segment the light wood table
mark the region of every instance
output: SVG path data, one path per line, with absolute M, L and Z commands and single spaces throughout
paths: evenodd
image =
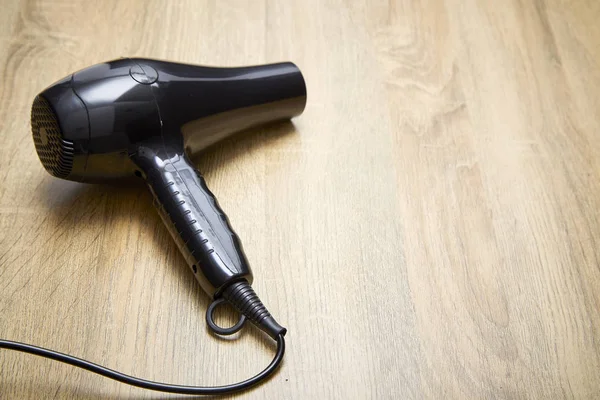
M 151 197 L 141 182 L 118 186 L 83 185 L 53 178 L 41 168 L 30 136 L 29 115 L 32 98 L 47 85 L 82 67 L 123 56 L 142 56 L 204 65 L 234 66 L 291 60 L 302 69 L 309 87 L 305 113 L 291 123 L 250 131 L 205 153 L 197 163 L 240 236 L 255 272 L 255 289 L 279 321 L 289 327 L 287 356 L 277 376 L 242 398 L 327 399 L 599 398 L 600 394 L 600 5 L 598 1 L 271 1 L 144 1 L 0 0 L 0 336 L 70 353 L 127 373 L 173 383 L 209 385 L 236 382 L 261 370 L 273 356 L 273 344 L 249 328 L 235 341 L 221 341 L 208 333 L 203 316 L 210 299 L 201 291 L 153 207 Z M 165 398 L 162 394 L 129 387 L 65 365 L 16 352 L 0 351 L 0 399 L 70 399 Z M 222 313 L 221 322 L 233 322 L 234 314 Z

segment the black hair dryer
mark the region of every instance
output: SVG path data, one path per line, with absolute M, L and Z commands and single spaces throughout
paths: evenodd
M 214 68 L 138 58 L 124 58 L 89 67 L 66 77 L 40 93 L 34 100 L 31 115 L 32 132 L 36 150 L 45 169 L 55 177 L 82 182 L 97 182 L 136 175 L 144 178 L 153 196 L 159 212 L 204 291 L 215 300 L 207 311 L 207 321 L 212 330 L 221 335 L 231 334 L 239 330 L 247 319 L 276 340 L 282 340 L 286 330 L 275 321 L 251 288 L 252 273 L 239 239 L 213 194 L 189 158 L 214 143 L 246 128 L 273 121 L 292 118 L 302 113 L 306 102 L 305 82 L 299 69 L 291 62 L 240 68 Z M 227 300 L 241 315 L 240 321 L 231 328 L 221 328 L 214 323 L 212 315 L 215 306 Z

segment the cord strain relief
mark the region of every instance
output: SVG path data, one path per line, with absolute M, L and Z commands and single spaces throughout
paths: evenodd
M 277 323 L 257 295 L 252 287 L 245 279 L 231 284 L 225 288 L 222 294 L 225 299 L 238 311 L 242 314 L 254 324 L 275 339 L 280 335 L 285 335 L 286 329 Z

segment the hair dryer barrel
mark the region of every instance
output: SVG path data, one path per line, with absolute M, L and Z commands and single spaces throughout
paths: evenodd
M 219 68 L 170 63 L 151 60 L 140 60 L 141 66 L 147 65 L 158 71 L 158 88 L 154 92 L 157 100 L 164 126 L 167 131 L 179 131 L 183 134 L 184 144 L 188 153 L 194 154 L 232 134 L 251 127 L 275 121 L 289 119 L 302 113 L 306 103 L 306 86 L 302 75 L 297 66 L 289 62 L 248 67 L 228 68 Z
M 136 168 L 130 161 L 130 155 L 136 152 L 141 144 L 148 145 L 149 141 L 167 144 L 178 152 L 184 149 L 188 156 L 192 156 L 209 146 L 241 130 L 273 121 L 289 119 L 302 113 L 306 102 L 306 86 L 300 70 L 291 62 L 246 67 L 228 68 L 210 67 L 138 58 L 125 58 L 94 65 L 70 75 L 46 89 L 36 97 L 32 110 L 32 128 L 37 151 L 44 166 L 53 175 L 69 180 L 92 182 L 132 176 Z

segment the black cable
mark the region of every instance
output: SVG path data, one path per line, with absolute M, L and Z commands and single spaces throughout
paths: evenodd
M 27 353 L 51 359 L 75 366 L 123 383 L 146 389 L 170 393 L 193 395 L 207 395 L 226 394 L 247 389 L 259 383 L 272 374 L 280 364 L 283 358 L 285 350 L 285 343 L 283 335 L 281 334 L 277 336 L 277 349 L 275 357 L 267 367 L 260 373 L 244 381 L 233 384 L 221 386 L 207 387 L 185 386 L 161 383 L 142 379 L 127 375 L 107 368 L 91 362 L 62 353 L 23 343 L 5 340 L 0 340 L 0 348 L 10 349 Z

